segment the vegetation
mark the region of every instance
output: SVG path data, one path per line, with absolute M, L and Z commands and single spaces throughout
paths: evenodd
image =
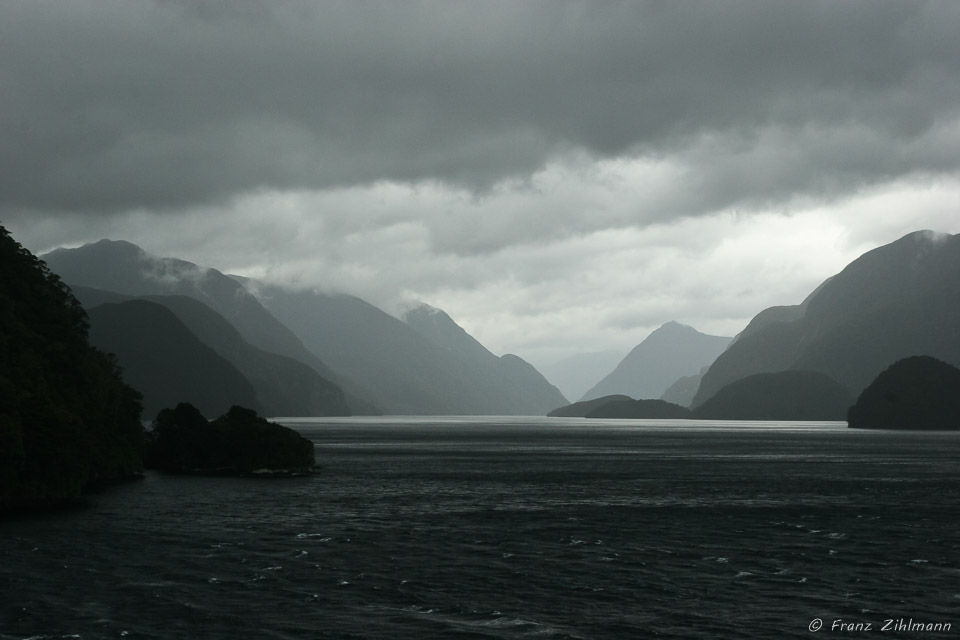
M 6 229 L 0 226 L 0 511 L 48 506 L 75 499 L 89 485 L 138 474 L 142 470 L 141 453 L 143 430 L 140 421 L 140 395 L 124 383 L 114 359 L 88 345 L 88 318 L 70 291 L 46 265 L 15 241 Z
M 165 409 L 159 412 L 148 435 L 146 457 L 147 467 L 173 473 L 214 474 L 257 474 L 286 475 L 309 472 L 315 463 L 313 443 L 294 430 L 268 421 L 252 410 L 236 406 L 214 421 L 209 421 L 190 403 L 180 403 L 173 409 Z
M 848 423 L 851 428 L 897 429 L 960 429 L 960 369 L 929 356 L 914 356 L 897 361 L 880 374 L 861 394 L 848 413 Z

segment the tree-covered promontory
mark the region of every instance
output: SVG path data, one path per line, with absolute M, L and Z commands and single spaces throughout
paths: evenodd
M 292 475 L 310 472 L 315 462 L 313 443 L 292 429 L 266 420 L 250 409 L 236 406 L 215 420 L 209 421 L 190 403 L 181 403 L 172 409 L 163 409 L 158 414 L 147 437 L 146 458 L 147 467 L 173 473 L 196 474 L 255 475 Z
M 878 375 L 874 381 L 861 393 L 856 402 L 848 411 L 848 424 L 850 428 L 879 429 L 897 429 L 960 430 L 960 369 L 930 356 L 913 356 L 899 360 Z
M 124 383 L 114 359 L 89 345 L 87 316 L 70 291 L 46 265 L 15 241 L 4 227 L 0 226 L 0 513 L 14 509 L 50 506 L 77 498 L 89 485 L 138 474 L 142 469 L 141 455 L 143 434 L 139 393 Z

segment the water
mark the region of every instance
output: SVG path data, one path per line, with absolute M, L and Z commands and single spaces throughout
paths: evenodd
M 531 418 L 285 420 L 315 441 L 322 471 L 314 477 L 283 479 L 194 478 L 158 475 L 96 495 L 90 508 L 0 523 L 0 638 L 277 638 L 807 638 L 812 621 L 868 624 L 876 631 L 888 619 L 953 625 L 947 636 L 960 632 L 960 433 L 854 432 L 837 423 L 788 424 L 614 421 Z M 896 632 L 896 637 L 931 637 L 931 633 Z

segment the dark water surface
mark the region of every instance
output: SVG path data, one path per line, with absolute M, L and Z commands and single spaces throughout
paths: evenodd
M 145 480 L 97 494 L 91 508 L 0 523 L 0 638 L 652 638 L 797 638 L 844 634 L 830 629 L 838 620 L 881 628 L 887 619 L 951 625 L 949 632 L 888 631 L 891 637 L 956 637 L 960 631 L 960 433 L 854 432 L 837 423 L 787 424 L 608 421 L 530 418 L 285 420 L 315 441 L 323 471 L 314 477 L 266 480 L 176 477 L 149 473 Z M 807 630 L 814 618 L 824 622 L 818 635 Z

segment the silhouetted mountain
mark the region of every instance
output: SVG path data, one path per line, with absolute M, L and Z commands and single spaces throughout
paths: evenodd
M 401 318 L 424 337 L 447 350 L 472 375 L 475 388 L 484 390 L 502 403 L 503 413 L 541 415 L 550 408 L 566 402 L 566 398 L 531 365 L 516 355 L 509 354 L 499 357 L 493 354 L 451 319 L 444 311 L 421 303 L 406 310 Z
M 538 368 L 546 378 L 559 389 L 566 398 L 580 398 L 600 380 L 614 369 L 624 357 L 623 352 L 611 351 L 583 353 L 576 354 L 544 366 Z
M 123 382 L 113 359 L 88 344 L 86 314 L 66 286 L 40 261 L 18 243 L 0 225 L 0 512 L 13 509 L 51 506 L 75 498 L 91 484 L 138 474 L 142 468 L 141 453 L 143 430 L 140 421 L 141 408 L 137 392 Z
M 587 400 L 607 395 L 622 394 L 633 398 L 648 399 L 658 398 L 681 377 L 696 374 L 701 368 L 710 364 L 729 344 L 731 338 L 705 335 L 688 326 L 669 321 L 653 332 L 627 355 L 614 370 L 585 394 L 580 400 Z
M 801 305 L 762 312 L 727 350 L 717 358 L 703 378 L 693 406 L 698 406 L 727 384 L 753 374 L 790 370 L 819 371 L 839 382 L 857 396 L 878 373 L 897 360 L 917 354 L 929 355 L 960 366 L 960 257 L 960 237 L 921 231 L 866 253 L 819 287 Z
M 71 286 L 86 287 L 138 297 L 157 295 L 184 295 L 202 302 L 225 318 L 249 344 L 264 351 L 289 357 L 309 366 L 322 377 L 346 390 L 348 402 L 355 413 L 379 413 L 354 393 L 349 381 L 336 374 L 300 341 L 293 332 L 266 310 L 237 278 L 229 277 L 214 269 L 205 268 L 182 260 L 152 256 L 133 244 L 122 241 L 102 240 L 76 249 L 58 249 L 45 255 L 51 270 L 58 274 Z
M 294 359 L 264 351 L 250 345 L 226 319 L 206 305 L 195 299 L 184 296 L 146 296 L 140 298 L 161 304 L 172 312 L 201 341 L 237 368 L 252 384 L 265 414 L 276 416 L 310 416 L 349 415 L 349 411 L 340 388 L 319 375 L 310 367 Z M 83 287 L 75 287 L 73 292 L 88 309 L 103 302 L 129 300 L 130 296 Z
M 587 413 L 585 417 L 590 418 L 650 419 L 688 419 L 692 417 L 692 413 L 688 408 L 657 399 L 650 399 L 634 400 L 617 400 L 605 403 Z
M 144 410 L 150 416 L 164 408 L 186 401 L 211 414 L 223 413 L 236 404 L 259 408 L 260 404 L 252 385 L 235 367 L 198 339 L 170 310 L 159 304 L 144 300 L 132 300 L 119 303 L 106 303 L 89 310 L 91 343 L 103 350 L 116 355 L 126 382 L 142 393 Z
M 581 401 L 557 408 L 549 412 L 546 416 L 553 417 L 584 417 L 591 411 L 607 403 L 618 401 L 634 401 L 629 396 L 621 395 L 612 395 L 585 401 Z
M 960 369 L 928 356 L 914 356 L 897 361 L 881 373 L 860 395 L 855 404 L 848 412 L 848 423 L 851 428 L 894 429 L 921 429 L 960 430 Z
M 523 370 L 513 358 L 498 359 L 455 326 L 442 321 L 438 333 L 440 342 L 447 341 L 457 347 L 449 347 L 427 338 L 408 324 L 353 296 L 304 291 L 294 292 L 275 287 L 262 287 L 259 292 L 266 307 L 295 332 L 309 348 L 333 367 L 361 384 L 363 393 L 386 412 L 398 414 L 535 414 L 539 408 L 537 396 L 530 400 L 515 393 L 505 393 L 502 382 L 491 374 L 490 367 L 476 364 L 492 358 L 501 362 L 494 368 L 506 377 L 530 379 L 530 371 L 510 373 L 510 368 Z M 560 403 L 565 402 L 557 390 Z
M 757 374 L 736 381 L 726 386 L 692 412 L 696 419 L 727 420 L 814 421 L 835 421 L 844 420 L 852 399 L 849 393 L 843 386 L 821 373 L 808 371 L 785 371 L 773 373 Z

